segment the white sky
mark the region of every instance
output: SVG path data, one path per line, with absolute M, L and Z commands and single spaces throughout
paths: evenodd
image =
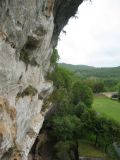
M 58 50 L 60 57 L 60 62 L 63 62 L 73 64 L 83 64 L 93 66 L 101 67 L 120 66 L 120 0 L 92 0 L 92 4 L 88 1 L 83 2 L 83 3 L 79 8 L 77 16 L 79 17 L 78 19 L 72 18 L 64 29 L 67 33 L 68 34 L 61 33 L 60 39 L 61 39 L 58 44 Z

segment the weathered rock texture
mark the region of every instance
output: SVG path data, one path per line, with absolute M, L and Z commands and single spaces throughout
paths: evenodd
M 29 152 L 43 123 L 44 119 L 44 115 L 41 111 L 42 105 L 45 97 L 51 93 L 53 89 L 53 84 L 45 78 L 50 66 L 50 59 L 53 47 L 55 47 L 57 43 L 58 37 L 61 31 L 68 21 L 69 18 L 74 15 L 79 5 L 84 0 L 0 0 L 0 159 L 5 160 L 26 160 Z M 39 95 L 44 92 L 45 94 L 43 99 L 39 98 L 38 94 Z

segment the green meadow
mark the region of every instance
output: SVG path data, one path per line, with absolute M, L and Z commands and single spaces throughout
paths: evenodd
M 117 121 L 120 122 L 120 102 L 113 100 L 110 99 L 106 97 L 101 95 L 98 95 L 94 97 L 94 100 L 93 107 L 97 112 L 102 114 L 108 117 L 109 118 Z
M 79 141 L 79 146 L 78 151 L 79 149 L 79 154 L 82 158 L 82 156 L 85 157 L 83 156 L 88 157 L 102 157 L 100 158 L 106 157 L 106 154 L 95 147 L 92 143 L 82 140 Z

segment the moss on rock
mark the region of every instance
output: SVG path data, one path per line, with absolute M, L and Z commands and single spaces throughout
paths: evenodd
M 28 87 L 23 90 L 23 92 L 18 92 L 17 97 L 16 95 L 17 98 L 21 97 L 30 96 L 35 96 L 37 93 L 38 92 L 37 89 L 36 90 L 33 86 L 29 85 Z

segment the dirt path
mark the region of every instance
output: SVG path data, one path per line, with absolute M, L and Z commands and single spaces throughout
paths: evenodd
M 109 98 L 111 98 L 113 94 L 116 94 L 118 92 L 102 92 L 101 94 Z

